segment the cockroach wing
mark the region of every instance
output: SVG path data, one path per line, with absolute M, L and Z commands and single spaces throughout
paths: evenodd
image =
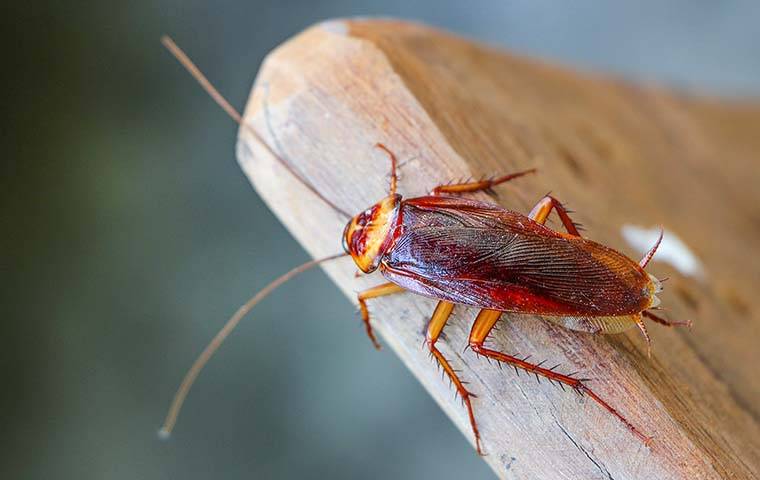
M 400 231 L 393 246 L 386 254 L 381 265 L 383 276 L 411 291 L 434 298 L 482 308 L 542 315 L 593 316 L 627 315 L 637 313 L 649 304 L 648 277 L 637 264 L 620 253 L 589 240 L 557 233 L 520 214 L 484 203 L 449 197 L 424 197 L 403 202 Z

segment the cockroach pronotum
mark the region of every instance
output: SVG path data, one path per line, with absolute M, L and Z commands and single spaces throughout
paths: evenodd
M 463 198 L 455 195 L 483 191 L 535 171 L 529 170 L 485 180 L 436 186 L 428 196 L 404 199 L 397 193 L 396 156 L 385 145 L 377 144 L 391 159 L 389 195 L 356 216 L 351 216 L 324 196 L 285 160 L 274 152 L 252 127 L 245 124 L 238 113 L 216 90 L 184 53 L 167 36 L 162 42 L 213 98 L 241 127 L 245 128 L 292 174 L 320 199 L 348 219 L 342 237 L 344 253 L 306 262 L 273 281 L 239 309 L 200 355 L 186 375 L 176 394 L 160 433 L 167 437 L 173 428 L 186 395 L 201 369 L 236 325 L 256 304 L 289 279 L 321 263 L 348 256 L 365 275 L 379 270 L 387 282 L 359 293 L 357 299 L 367 334 L 375 347 L 379 345 L 373 332 L 367 307 L 367 300 L 406 291 L 439 300 L 426 329 L 425 347 L 452 382 L 466 407 L 478 453 L 483 453 L 472 401 L 474 396 L 436 345 L 455 305 L 480 308 L 469 335 L 468 346 L 474 353 L 555 381 L 591 398 L 617 418 L 647 446 L 652 441 L 574 374 L 566 374 L 487 347 L 485 341 L 503 313 L 536 315 L 572 330 L 591 333 L 613 334 L 638 326 L 649 346 L 650 341 L 644 322 L 645 318 L 667 326 L 690 326 L 691 322 L 666 320 L 652 312 L 661 303 L 656 294 L 662 291 L 661 281 L 644 270 L 659 246 L 662 236 L 638 263 L 617 251 L 583 237 L 562 204 L 551 195 L 544 196 L 527 216 L 496 205 Z M 568 233 L 552 230 L 544 224 L 553 209 Z

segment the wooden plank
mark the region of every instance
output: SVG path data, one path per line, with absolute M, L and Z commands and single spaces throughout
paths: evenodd
M 624 83 L 524 59 L 424 26 L 393 21 L 355 20 L 323 22 L 275 49 L 261 68 L 244 116 L 266 141 L 337 205 L 350 212 L 359 212 L 386 195 L 388 160 L 373 144 L 386 143 L 401 159 L 400 193 L 415 197 L 448 180 L 539 167 L 539 174 L 498 188 L 500 204 L 525 213 L 548 189 L 575 209 L 590 238 L 637 257 L 641 254 L 625 242 L 622 227 L 664 225 L 669 235 L 677 235 L 704 265 L 702 277 L 685 274 L 665 262 L 653 262 L 651 272 L 670 279 L 661 298 L 672 318 L 695 320 L 692 331 L 651 326 L 654 351 L 651 361 L 637 332 L 601 337 L 567 331 L 535 317 L 505 315 L 492 343 L 506 351 L 532 355 L 594 378 L 593 387 L 656 441 L 649 449 L 593 401 L 491 364 L 463 350 L 475 310 L 459 307 L 445 331 L 443 349 L 476 393 L 475 407 L 489 464 L 501 478 L 757 478 L 760 461 L 760 379 L 754 367 L 760 360 L 756 346 L 760 333 L 760 256 L 756 255 L 760 232 L 760 176 L 756 154 L 760 149 L 760 106 L 732 105 Z M 242 128 L 237 152 L 241 165 L 269 206 L 311 254 L 320 256 L 338 252 L 344 220 L 293 178 Z M 435 302 L 407 294 L 372 301 L 371 306 L 375 327 L 467 437 L 472 439 L 466 413 L 421 346 L 423 329 Z M 325 269 L 351 299 L 359 289 L 382 282 L 379 275 L 356 279 L 353 263 L 346 259 Z M 399 432 L 400 441 L 431 455 L 412 440 L 413 432 Z

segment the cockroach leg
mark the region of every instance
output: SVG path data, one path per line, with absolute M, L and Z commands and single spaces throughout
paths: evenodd
M 440 185 L 436 187 L 431 191 L 431 195 L 435 196 L 447 193 L 470 193 L 480 191 L 487 191 L 500 184 L 505 183 L 511 180 L 525 175 L 530 173 L 534 173 L 537 169 L 530 169 L 525 171 L 504 175 L 499 177 L 473 182 L 449 184 L 445 185 Z
M 431 353 L 441 367 L 454 385 L 457 391 L 461 397 L 468 411 L 469 418 L 475 439 L 477 451 L 479 455 L 484 455 L 481 447 L 479 431 L 475 419 L 471 402 L 471 398 L 476 396 L 467 390 L 455 371 L 447 360 L 435 345 L 438 340 L 445 325 L 453 310 L 454 304 L 444 301 L 440 301 L 437 305 L 433 314 L 428 324 L 426 336 L 426 343 Z
M 362 319 L 365 325 L 367 334 L 372 342 L 376 349 L 380 350 L 381 346 L 375 336 L 371 326 L 369 313 L 366 302 L 367 299 L 380 297 L 402 292 L 405 290 L 393 283 L 388 282 L 368 289 L 361 292 L 357 296 Z
M 648 311 L 641 312 L 643 316 L 655 322 L 669 327 L 682 326 L 689 328 L 691 328 L 693 324 L 691 320 L 681 321 L 674 321 L 663 318 L 652 313 Z
M 528 217 L 543 225 L 546 221 L 552 209 L 555 209 L 567 231 L 572 235 L 579 237 L 581 236 L 578 230 L 578 227 L 569 216 L 568 212 L 558 200 L 550 195 L 546 195 L 535 205 L 529 214 Z
M 647 347 L 647 355 L 651 360 L 651 340 L 646 327 L 643 320 L 641 316 L 636 316 L 636 324 L 642 333 L 646 341 Z
M 635 435 L 647 446 L 651 443 L 651 438 L 643 434 L 615 409 L 584 384 L 584 380 L 575 378 L 571 375 L 564 375 L 557 372 L 552 369 L 544 368 L 539 365 L 533 364 L 526 361 L 527 357 L 522 359 L 484 347 L 484 343 L 493 327 L 502 315 L 501 311 L 482 309 L 478 315 L 472 327 L 469 338 L 469 344 L 473 352 L 519 368 L 536 375 L 540 375 L 549 379 L 569 386 L 579 393 L 588 395 L 617 418 Z
M 387 153 L 391 161 L 390 183 L 389 190 L 389 196 L 395 195 L 397 187 L 397 159 L 394 153 L 382 143 L 378 143 L 374 146 L 380 149 Z

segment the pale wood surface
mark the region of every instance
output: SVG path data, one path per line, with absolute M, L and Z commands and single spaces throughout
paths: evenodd
M 757 478 L 760 461 L 760 376 L 757 371 L 760 313 L 760 205 L 760 108 L 696 99 L 649 87 L 638 87 L 521 58 L 426 27 L 393 21 L 331 21 L 311 28 L 275 50 L 262 66 L 244 116 L 262 136 L 340 207 L 355 213 L 386 195 L 388 160 L 373 144 L 383 141 L 405 162 L 401 169 L 400 192 L 408 197 L 419 196 L 447 180 L 539 167 L 539 175 L 497 188 L 501 205 L 525 213 L 549 189 L 576 211 L 575 218 L 587 226 L 586 236 L 637 257 L 620 236 L 621 225 L 664 226 L 684 239 L 705 265 L 707 280 L 701 283 L 655 261 L 649 271 L 670 278 L 661 297 L 673 318 L 694 319 L 693 331 L 650 326 L 655 354 L 649 361 L 638 332 L 603 337 L 571 332 L 534 317 L 505 315 L 493 343 L 506 351 L 533 355 L 594 378 L 593 387 L 644 431 L 657 437 L 651 449 L 645 447 L 612 416 L 588 399 L 488 363 L 463 349 L 476 310 L 459 307 L 446 329 L 442 349 L 479 397 L 474 403 L 489 463 L 500 478 L 628 479 L 633 478 Z M 242 129 L 238 148 L 240 163 L 266 202 L 313 256 L 338 252 L 344 220 L 296 181 Z M 435 302 L 408 294 L 371 301 L 374 324 L 384 343 L 399 355 L 468 438 L 472 438 L 465 411 L 422 347 L 422 330 Z M 359 289 L 382 282 L 379 274 L 357 280 L 352 262 L 346 259 L 325 269 L 351 299 Z M 399 432 L 399 439 L 420 450 L 411 432 Z

